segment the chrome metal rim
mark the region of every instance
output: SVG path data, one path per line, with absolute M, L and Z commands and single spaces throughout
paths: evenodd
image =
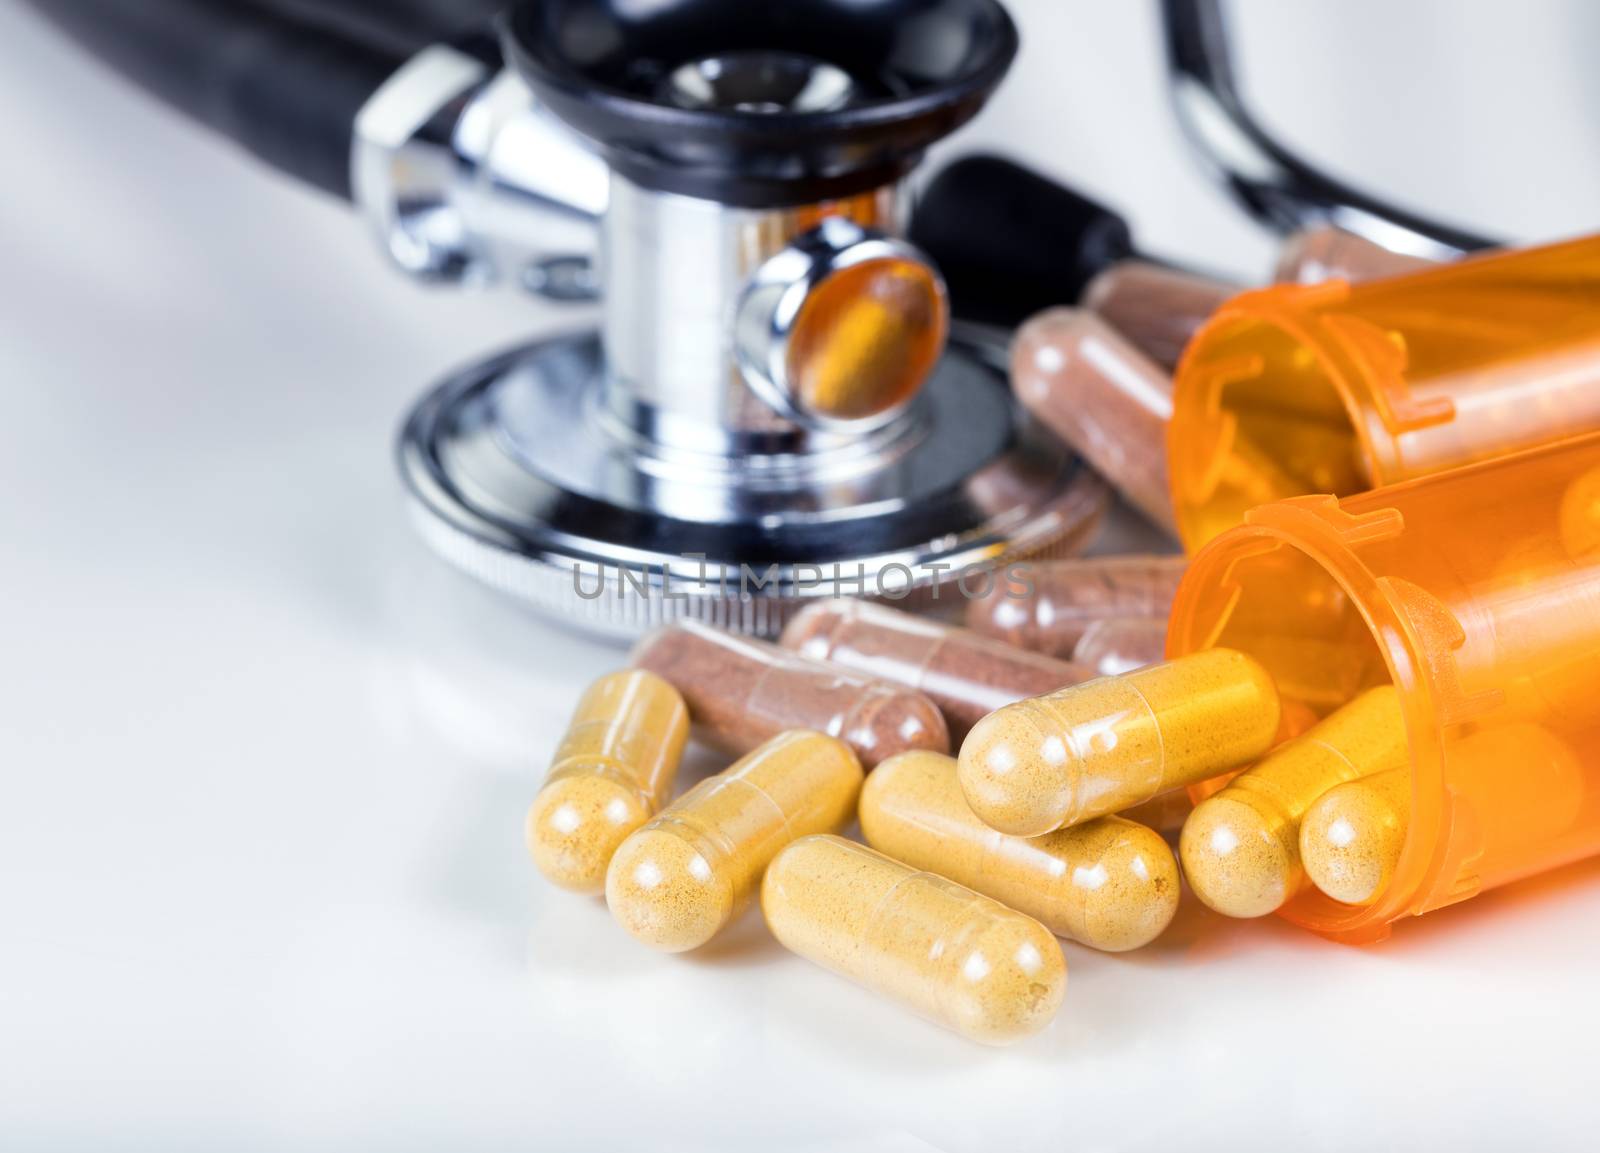
M 414 407 L 399 438 L 398 459 L 417 529 L 438 555 L 477 578 L 573 625 L 615 636 L 630 636 L 672 619 L 695 618 L 759 635 L 775 633 L 793 612 L 820 596 L 858 594 L 896 600 L 932 597 L 961 578 L 1027 557 L 1074 550 L 1082 544 L 1107 502 L 1104 484 L 1014 402 L 996 365 L 997 350 L 959 338 L 898 427 L 863 447 L 829 444 L 815 452 L 749 459 L 658 454 L 608 425 L 598 398 L 604 373 L 597 336 L 588 332 L 550 339 L 498 356 L 446 379 Z

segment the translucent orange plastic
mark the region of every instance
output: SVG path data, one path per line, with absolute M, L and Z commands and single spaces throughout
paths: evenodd
M 1242 520 L 1248 508 L 1307 492 L 1348 495 L 1600 429 L 1600 236 L 1539 248 L 1485 255 L 1403 276 L 1358 284 L 1280 285 L 1237 296 L 1221 307 L 1189 344 L 1176 375 L 1168 440 L 1168 466 L 1177 531 L 1190 551 Z
M 949 316 L 942 284 L 926 265 L 906 260 L 887 258 L 856 263 L 820 280 L 807 295 L 793 323 L 786 365 L 806 411 L 836 419 L 859 419 L 880 414 L 914 397 L 944 347 Z
M 1400 693 L 1412 778 L 1408 833 L 1388 886 L 1370 904 L 1355 908 L 1309 890 L 1279 910 L 1290 920 L 1329 936 L 1360 942 L 1382 938 L 1393 921 L 1472 897 L 1489 888 L 1600 852 L 1600 513 L 1600 434 L 1352 497 L 1306 496 L 1259 507 L 1196 554 L 1176 599 L 1168 641 L 1169 657 L 1221 646 L 1253 656 L 1271 674 L 1285 702 L 1324 715 L 1366 687 L 1392 682 Z M 1197 798 L 1222 786 L 1216 780 L 1195 788 Z

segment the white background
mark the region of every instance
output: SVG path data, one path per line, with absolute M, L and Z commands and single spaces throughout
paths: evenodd
M 346 209 L 268 174 L 92 66 L 10 6 L 0 13 L 0 1045 L 0 1147 L 508 1149 L 514 1145 L 869 1149 L 1145 1148 L 1594 1147 L 1600 864 L 1580 865 L 1412 924 L 1365 952 L 1327 944 L 1277 922 L 1228 923 L 1189 904 L 1160 944 L 1120 959 L 1070 946 L 1066 1006 L 1050 1031 L 1007 1052 L 980 1049 L 926 1025 L 779 950 L 752 916 L 698 957 L 660 958 L 626 941 L 600 904 L 540 884 L 521 849 L 521 817 L 582 683 L 618 663 L 618 653 L 534 621 L 436 563 L 409 537 L 389 456 L 405 406 L 446 369 L 549 326 L 553 316 L 514 296 L 431 294 L 387 271 Z M 1507 236 L 1551 236 L 1592 227 L 1600 192 L 1600 81 L 1592 63 L 1600 10 L 1584 3 L 1252 3 L 1242 5 L 1247 81 L 1279 124 L 1340 170 Z M 1151 5 L 1017 2 L 1026 48 L 1011 82 L 956 146 L 1006 146 L 1124 206 L 1150 245 L 1249 276 L 1266 269 L 1271 246 L 1194 173 L 1166 114 Z

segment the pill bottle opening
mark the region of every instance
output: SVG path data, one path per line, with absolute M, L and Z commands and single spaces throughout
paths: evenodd
M 1393 683 L 1400 692 L 1412 770 L 1412 814 L 1404 847 L 1388 887 L 1367 907 L 1344 905 L 1310 887 L 1278 911 L 1286 920 L 1332 938 L 1361 944 L 1387 937 L 1389 923 L 1416 908 L 1434 873 L 1444 794 L 1444 760 L 1429 666 L 1408 622 L 1387 597 L 1385 587 L 1342 542 L 1324 518 L 1294 502 L 1253 511 L 1247 524 L 1220 536 L 1195 556 L 1178 593 L 1166 646 L 1168 658 L 1216 647 L 1230 647 L 1254 657 L 1271 673 L 1287 709 L 1304 709 L 1320 719 L 1370 687 Z M 1220 789 L 1228 778 L 1216 778 L 1190 790 L 1196 802 Z
M 1383 439 L 1374 440 L 1372 407 L 1362 399 L 1372 392 L 1373 359 L 1352 354 L 1350 342 L 1327 330 L 1317 318 L 1301 314 L 1273 290 L 1243 294 L 1224 306 L 1191 342 L 1176 373 L 1168 449 L 1170 480 L 1176 527 L 1188 552 L 1243 521 L 1248 510 L 1279 499 L 1308 494 L 1348 495 L 1372 488 L 1383 476 Z M 1347 289 L 1338 281 L 1305 292 Z

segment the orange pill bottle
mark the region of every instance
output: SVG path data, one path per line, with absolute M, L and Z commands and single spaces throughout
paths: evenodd
M 1600 435 L 1590 435 L 1342 499 L 1305 495 L 1257 507 L 1195 554 L 1175 600 L 1168 639 L 1169 658 L 1220 645 L 1252 655 L 1273 675 L 1287 709 L 1300 703 L 1322 716 L 1367 687 L 1392 682 L 1400 695 L 1413 777 L 1407 838 L 1390 883 L 1370 906 L 1343 905 L 1312 889 L 1279 910 L 1289 920 L 1328 936 L 1359 943 L 1381 939 L 1396 920 L 1461 901 L 1493 887 L 1600 852 Z M 1197 799 L 1221 786 L 1217 780 L 1196 788 Z
M 1353 284 L 1281 285 L 1242 294 L 1222 306 L 1190 342 L 1177 371 L 1168 436 L 1168 464 L 1177 530 L 1191 551 L 1268 501 L 1306 493 L 1353 494 L 1600 429 L 1600 235 L 1539 248 L 1493 253 L 1389 279 Z

